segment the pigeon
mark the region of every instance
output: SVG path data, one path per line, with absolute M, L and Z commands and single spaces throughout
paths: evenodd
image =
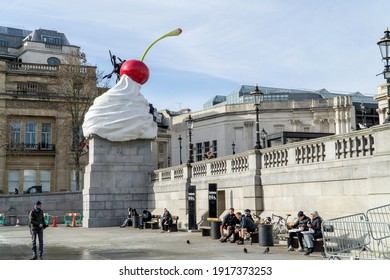
M 269 253 L 270 250 L 268 246 L 264 251 L 263 254 L 265 254 Z
M 188 243 L 186 244 L 190 244 L 190 241 L 189 240 L 185 241 Z
M 246 248 L 243 249 L 244 253 L 247 253 L 248 252 Z

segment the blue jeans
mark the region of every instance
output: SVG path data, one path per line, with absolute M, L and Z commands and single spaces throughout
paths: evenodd
M 43 254 L 43 229 L 37 229 L 32 228 L 30 231 L 32 239 L 32 245 L 33 257 L 36 257 L 37 255 L 37 248 L 36 244 L 37 238 L 38 236 L 39 246 L 39 256 L 41 257 Z

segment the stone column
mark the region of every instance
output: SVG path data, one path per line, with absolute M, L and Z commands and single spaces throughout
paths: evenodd
M 89 163 L 85 170 L 83 196 L 83 227 L 90 227 L 119 226 L 127 215 L 127 207 L 135 208 L 140 214 L 143 209 L 148 208 L 148 195 L 151 188 L 150 181 L 150 175 L 154 168 L 152 161 L 151 148 L 152 140 L 136 140 L 120 142 L 112 142 L 94 135 L 89 141 Z

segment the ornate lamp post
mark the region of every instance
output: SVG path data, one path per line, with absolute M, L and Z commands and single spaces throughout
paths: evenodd
M 382 72 L 387 82 L 387 99 L 388 103 L 387 112 L 387 117 L 384 122 L 385 123 L 389 123 L 390 121 L 390 67 L 389 63 L 390 57 L 390 32 L 388 28 L 384 31 L 385 35 L 384 37 L 380 39 L 377 43 L 380 49 L 381 55 L 383 60 L 385 64 L 385 68 L 383 72 Z
M 192 133 L 194 122 L 190 114 L 188 118 L 186 121 L 187 126 L 189 133 L 189 156 L 188 163 L 193 163 L 193 150 L 192 137 Z
M 366 110 L 364 102 L 362 100 L 362 102 L 360 106 L 362 112 L 363 122 L 363 127 L 366 128 L 367 128 L 366 117 Z
M 235 147 L 236 145 L 233 141 L 232 146 L 232 153 L 234 156 L 235 152 Z
M 260 134 L 260 137 L 262 141 L 263 148 L 266 148 L 266 144 L 265 141 L 267 136 L 267 132 L 263 129 L 265 128 L 263 128 Z
M 182 164 L 182 138 L 180 134 L 178 138 L 179 144 L 179 148 L 180 152 L 179 154 L 180 164 Z
M 259 107 L 262 100 L 262 98 L 264 94 L 259 90 L 259 86 L 257 85 L 256 85 L 255 89 L 256 90 L 250 93 L 253 97 L 254 104 L 256 107 L 256 144 L 254 148 L 257 149 L 261 149 L 260 140 L 259 121 Z

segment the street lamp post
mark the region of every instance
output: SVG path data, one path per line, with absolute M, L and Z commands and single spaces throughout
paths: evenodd
M 186 121 L 187 126 L 189 133 L 189 156 L 188 163 L 193 163 L 193 150 L 192 137 L 192 133 L 194 122 L 190 114 L 188 118 Z
M 363 120 L 362 118 L 363 123 L 363 127 L 366 128 L 367 128 L 366 115 L 366 110 L 364 102 L 362 101 L 361 105 L 360 106 L 362 113 Z
M 250 93 L 253 97 L 254 104 L 256 107 L 256 144 L 254 148 L 257 149 L 261 149 L 260 139 L 259 122 L 259 107 L 262 100 L 263 94 L 264 96 L 263 92 L 261 92 L 258 85 L 256 85 L 255 89 L 256 90 Z
M 180 152 L 179 154 L 180 164 L 182 164 L 182 138 L 180 134 L 178 138 L 179 144 L 179 148 Z
M 235 147 L 236 145 L 233 141 L 232 146 L 232 153 L 234 156 L 235 152 Z
M 378 41 L 377 44 L 379 46 L 382 58 L 385 64 L 385 68 L 383 72 L 382 72 L 387 83 L 387 99 L 388 103 L 387 112 L 387 117 L 384 122 L 385 123 L 389 123 L 390 121 L 390 67 L 389 63 L 390 57 L 390 32 L 388 28 L 384 31 L 385 35 L 385 36 Z
M 266 142 L 265 142 L 267 135 L 267 133 L 264 128 L 263 128 L 260 134 L 260 139 L 261 137 L 262 141 L 263 148 L 266 148 Z

